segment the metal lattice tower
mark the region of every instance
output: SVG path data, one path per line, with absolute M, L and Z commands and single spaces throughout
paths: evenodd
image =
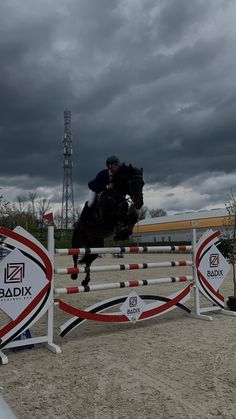
M 68 110 L 64 110 L 64 127 L 63 150 L 63 169 L 64 173 L 63 178 L 63 190 L 62 201 L 61 224 L 61 228 L 64 229 L 72 228 L 73 224 L 75 220 L 74 213 L 74 202 L 73 191 L 72 170 L 73 166 L 72 159 L 72 145 L 71 122 L 71 112 Z

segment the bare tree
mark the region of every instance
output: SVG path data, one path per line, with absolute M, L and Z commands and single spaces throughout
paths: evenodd
M 49 211 L 51 207 L 51 205 L 50 201 L 45 198 L 40 198 L 37 202 L 37 208 L 39 216 L 39 220 L 42 225 L 43 223 L 43 217 L 47 211 Z
M 78 220 L 80 217 L 82 210 L 80 207 L 77 207 L 77 209 L 76 207 L 74 211 L 75 215 L 75 220 Z
M 0 218 L 3 219 L 9 216 L 12 212 L 12 207 L 10 202 L 5 200 L 3 196 L 4 195 L 0 195 Z
M 59 229 L 61 225 L 61 213 L 57 211 L 54 215 L 54 223 L 57 229 Z
M 36 218 L 35 207 L 35 202 L 37 195 L 37 193 L 35 192 L 29 192 L 29 195 L 28 195 L 30 203 L 31 203 L 32 215 L 34 219 Z
M 18 210 L 21 214 L 24 212 L 26 203 L 27 202 L 27 198 L 26 196 L 22 194 L 23 195 L 19 195 L 15 198 L 17 198 Z

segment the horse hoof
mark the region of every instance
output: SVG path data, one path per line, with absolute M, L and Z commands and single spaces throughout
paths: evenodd
M 72 280 L 76 280 L 78 278 L 78 274 L 71 274 L 71 278 Z
M 91 280 L 87 280 L 85 279 L 81 282 L 81 286 L 85 286 L 83 287 L 87 286 L 90 281 Z

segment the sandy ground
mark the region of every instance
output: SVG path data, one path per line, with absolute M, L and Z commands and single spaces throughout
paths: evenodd
M 194 319 L 188 316 L 181 310 L 177 309 L 164 316 L 143 322 L 123 325 L 86 322 L 64 338 L 58 336 L 59 328 L 69 316 L 55 308 L 55 342 L 62 348 L 62 353 L 56 356 L 40 344 L 32 350 L 25 350 L 15 353 L 8 350 L 9 364 L 0 366 L 0 383 L 1 393 L 19 419 L 76 419 L 97 419 L 190 418 L 217 418 L 236 419 L 236 318 L 215 314 L 213 322 Z M 191 267 L 186 268 L 166 268 L 94 274 L 92 283 L 149 278 L 159 278 L 187 273 L 191 274 Z M 76 306 L 84 308 L 109 297 L 128 294 L 130 289 L 123 290 L 110 290 L 64 297 L 63 299 Z M 94 263 L 101 264 L 113 264 L 167 260 L 190 259 L 190 255 L 125 255 L 124 259 L 116 259 L 107 255 Z M 185 284 L 172 284 L 135 289 L 137 292 L 168 296 Z M 81 281 L 71 281 L 68 277 L 56 275 L 56 285 L 63 286 L 78 285 Z M 232 282 L 229 274 L 220 290 L 225 297 L 232 294 Z M 72 266 L 70 257 L 56 257 L 56 266 Z M 40 321 L 31 331 L 32 336 L 36 336 L 38 332 L 44 333 L 44 322 Z M 193 302 L 186 303 L 191 308 Z M 210 305 L 204 300 L 205 305 Z

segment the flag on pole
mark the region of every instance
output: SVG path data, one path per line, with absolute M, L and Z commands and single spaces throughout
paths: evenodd
M 51 212 L 43 215 L 43 219 L 49 221 L 47 222 L 53 223 L 54 222 L 53 213 Z

